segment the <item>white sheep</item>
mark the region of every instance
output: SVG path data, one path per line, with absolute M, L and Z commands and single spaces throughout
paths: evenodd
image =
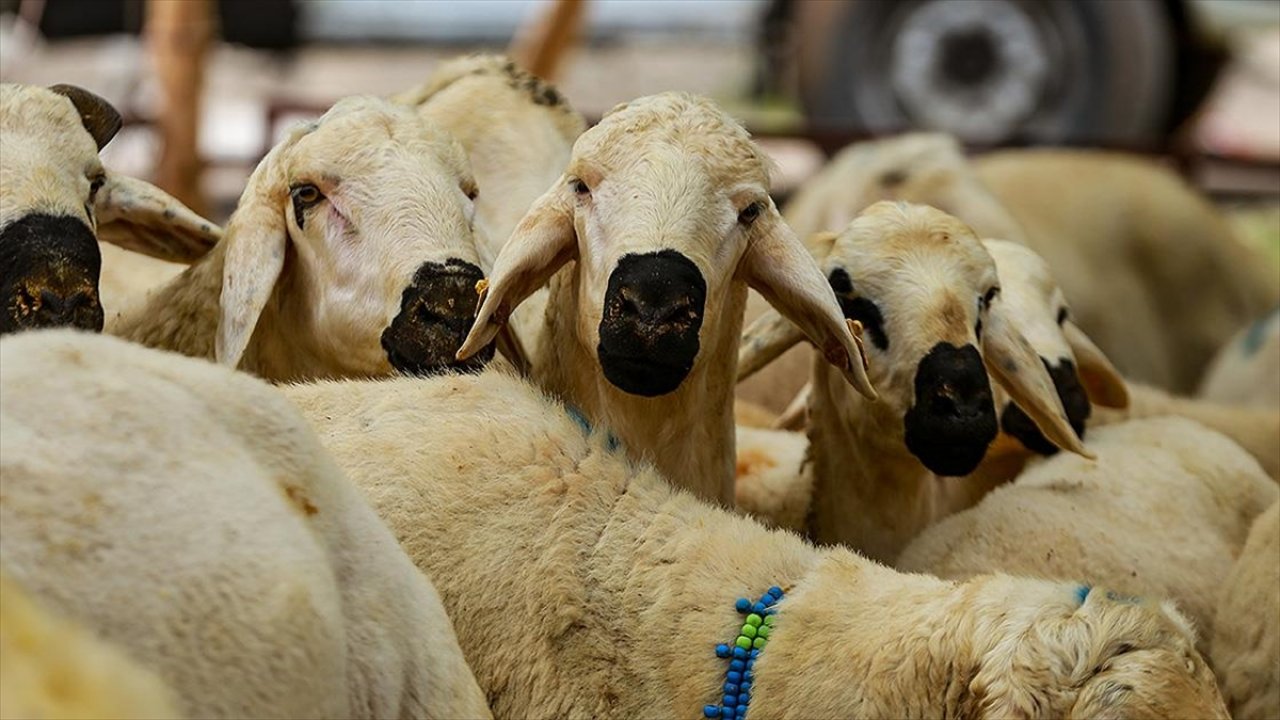
M 1096 461 L 1063 454 L 1032 463 L 1011 483 L 993 490 L 973 508 L 957 513 L 925 530 L 901 553 L 896 566 L 906 571 L 931 573 L 943 578 L 960 579 L 991 571 L 1050 578 L 1079 579 L 1132 593 L 1172 598 L 1203 629 L 1211 628 L 1217 596 L 1255 518 L 1276 501 L 1280 492 L 1251 456 L 1227 438 L 1187 419 L 1170 417 L 1138 420 L 1090 430 L 1087 445 Z
M 26 328 L 71 325 L 89 330 L 102 330 L 105 310 L 117 299 L 111 281 L 115 265 L 104 262 L 98 240 L 175 261 L 189 261 L 203 254 L 218 238 L 221 230 L 150 184 L 106 170 L 97 155 L 122 124 L 118 113 L 105 100 L 80 88 L 61 84 L 46 88 L 0 83 L 0 303 L 0 333 Z M 107 278 L 103 283 L 98 276 L 102 267 Z
M 409 108 L 376 98 L 359 97 L 342 100 L 317 121 L 296 129 L 267 155 L 253 174 L 221 242 L 185 272 L 121 316 L 108 331 L 143 344 L 208 359 L 276 381 L 331 377 L 388 375 L 394 370 L 415 373 L 478 368 L 492 353 L 491 347 L 470 363 L 457 363 L 453 357 L 469 326 L 476 300 L 474 287 L 483 277 L 473 220 L 476 185 L 464 153 L 452 136 L 418 118 Z
M 1155 603 L 1115 602 L 1102 590 L 994 575 L 958 584 L 918 575 L 902 575 L 841 548 L 817 549 L 788 533 L 770 531 L 673 488 L 650 465 L 634 462 L 612 444 L 605 429 L 587 430 L 581 416 L 541 396 L 516 377 L 493 373 L 376 382 L 344 381 L 281 388 L 310 420 L 337 461 L 365 493 L 420 567 L 430 574 L 454 620 L 460 642 L 498 717 L 691 717 L 722 697 L 727 662 L 712 652 L 717 643 L 731 642 L 744 620 L 734 609 L 735 599 L 777 585 L 787 592 L 754 672 L 750 716 L 803 718 L 1192 716 L 1226 718 L 1211 672 L 1194 648 L 1193 632 L 1175 610 Z
M 19 334 L 0 343 L 0 553 L 5 569 L 44 606 L 87 627 L 156 674 L 174 691 L 180 712 L 191 717 L 488 717 L 486 702 L 464 660 L 439 597 L 332 461 L 292 406 L 262 381 L 215 365 L 134 345 L 116 338 L 63 331 Z
M 872 380 L 881 398 L 872 404 L 854 395 L 820 363 L 814 363 L 808 429 L 814 494 L 807 530 L 817 542 L 840 542 L 874 559 L 892 560 L 921 529 L 952 512 L 973 505 L 999 478 L 965 477 L 978 470 L 999 430 L 991 386 L 998 385 L 1012 396 L 1056 446 L 1083 453 L 1044 363 L 1009 320 L 994 263 L 971 229 L 948 214 L 926 206 L 881 201 L 864 211 L 844 232 L 810 239 L 847 318 L 862 324 Z M 751 373 L 801 339 L 794 327 L 774 313 L 763 314 L 743 335 L 740 374 Z M 760 513 L 769 498 L 752 498 L 742 507 Z
M 932 205 L 964 220 L 981 235 L 1023 243 L 1047 259 L 1072 306 L 1076 321 L 1130 378 L 1189 393 L 1209 359 L 1231 331 L 1272 307 L 1280 296 L 1274 271 L 1252 257 L 1209 203 L 1172 172 L 1153 163 L 1116 154 L 1078 151 L 1006 151 L 968 162 L 956 140 L 940 134 L 912 134 L 850 146 L 802 188 L 784 210 L 800 236 L 840 228 L 860 209 L 880 199 L 898 199 Z M 770 370 L 739 389 L 739 395 L 779 412 L 803 384 L 806 368 L 801 351 L 795 351 Z M 763 310 L 759 302 L 748 303 L 748 322 Z
M 1198 394 L 1200 398 L 1214 402 L 1258 406 L 1274 410 L 1280 409 L 1280 305 L 1270 313 L 1255 321 L 1231 339 L 1218 353 L 1203 377 Z
M 42 718 L 178 718 L 171 692 L 154 673 L 141 667 L 116 646 L 102 641 L 76 622 L 50 614 L 0 567 L 0 718 L 11 719 Z
M 1280 717 L 1280 504 L 1273 504 L 1270 509 L 1257 518 L 1238 560 L 1222 586 L 1213 629 L 1210 654 L 1232 716 L 1240 720 L 1249 720 Z
M 527 295 L 551 280 L 543 333 L 530 352 L 532 375 L 542 387 L 580 407 L 592 421 L 608 426 L 634 456 L 649 459 L 676 484 L 707 500 L 733 504 L 734 436 L 732 396 L 736 348 L 747 288 L 753 286 L 801 326 L 845 380 L 872 397 L 857 344 L 816 266 L 778 214 L 770 198 L 766 158 L 742 127 L 707 99 L 684 93 L 663 93 L 618 106 L 577 140 L 565 174 L 535 203 L 500 253 L 471 333 L 458 355 L 462 359 L 489 342 Z
M 504 56 L 484 55 L 456 59 L 439 67 L 424 85 L 393 97 L 395 101 L 415 107 L 420 116 L 450 132 L 466 151 L 481 192 L 476 201 L 476 221 L 487 244 L 482 248 L 485 267 L 489 267 L 530 207 L 561 175 L 570 160 L 573 143 L 585 128 L 585 121 L 553 86 L 535 77 Z M 519 366 L 527 364 L 523 348 L 535 346 L 543 329 L 548 293 L 543 287 L 513 311 L 512 322 L 521 346 L 499 348 Z M 505 332 L 497 338 L 501 344 L 512 340 Z

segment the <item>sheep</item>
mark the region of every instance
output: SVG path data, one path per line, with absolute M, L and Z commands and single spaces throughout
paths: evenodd
M 1233 718 L 1247 720 L 1280 717 L 1280 504 L 1274 504 L 1256 520 L 1240 556 L 1222 588 L 1217 608 L 1211 644 L 1210 655 Z
M 136 303 L 142 302 L 149 292 L 165 285 L 187 269 L 190 263 L 178 263 L 163 260 L 101 242 L 99 248 L 102 260 L 99 282 L 99 294 L 107 325 L 114 324 L 127 308 Z
M 545 388 L 581 408 L 590 420 L 608 426 L 633 455 L 652 460 L 672 481 L 699 496 L 728 506 L 733 503 L 734 430 L 731 404 L 736 346 L 748 284 L 758 290 L 797 322 L 847 381 L 872 398 L 858 344 L 841 316 L 833 294 L 777 212 L 769 196 L 766 158 L 742 127 L 709 100 L 686 93 L 662 93 L 619 105 L 577 140 L 565 174 L 536 201 L 499 254 L 471 332 L 457 356 L 464 359 L 490 340 L 529 293 L 551 280 L 543 333 L 531 351 L 531 375 Z
M 860 209 L 879 199 L 899 199 L 931 205 L 965 220 L 982 235 L 1026 244 L 1048 260 L 1074 310 L 1077 325 L 1087 332 L 1128 377 L 1166 388 L 1188 393 L 1212 352 L 1226 340 L 1226 333 L 1272 306 L 1280 296 L 1274 278 L 1260 277 L 1257 264 L 1209 204 L 1172 173 L 1153 164 L 1115 154 L 1068 151 L 1007 151 L 967 162 L 957 141 L 941 134 L 913 134 L 847 147 L 786 206 L 786 216 L 801 237 L 840 227 Z M 739 396 L 779 412 L 803 385 L 806 367 L 803 351 L 796 351 L 738 390 Z M 748 322 L 764 310 L 760 302 L 750 302 L 747 311 Z M 1062 177 L 1077 177 L 1079 181 L 1064 183 Z
M 206 251 L 219 238 L 219 229 L 152 185 L 104 169 L 97 152 L 115 135 L 121 124 L 120 115 L 107 101 L 81 88 L 62 84 L 48 88 L 0 83 L 0 302 L 0 334 L 38 327 L 73 326 L 92 331 L 103 330 L 105 302 L 99 297 L 99 274 L 103 263 L 98 240 L 174 261 L 190 261 Z
M 49 613 L 0 568 L 0 686 L 0 719 L 41 718 L 173 718 L 177 716 L 171 692 L 155 674 L 139 666 L 118 648 L 101 640 L 76 623 Z
M 0 555 L 6 569 L 44 608 L 78 622 L 125 651 L 174 691 L 179 711 L 190 717 L 489 717 L 488 707 L 464 660 L 439 597 L 321 446 L 290 404 L 262 381 L 214 364 L 141 347 L 116 338 L 62 330 L 18 334 L 0 343 Z
M 315 122 L 296 128 L 262 160 L 252 176 L 221 242 L 177 278 L 128 309 L 108 331 L 142 344 L 211 360 L 278 382 L 318 378 L 476 370 L 494 354 L 492 345 L 467 362 L 454 361 L 475 305 L 474 285 L 483 278 L 473 221 L 477 188 L 464 152 L 450 135 L 418 118 L 411 109 L 382 99 L 358 96 L 340 101 Z
M 802 534 L 806 532 L 806 521 L 810 511 L 813 492 L 813 475 L 804 468 L 809 447 L 805 433 L 784 430 L 759 428 L 744 426 L 739 421 L 736 433 L 735 506 L 767 526 L 784 528 Z
M 1062 454 L 1029 464 L 1013 483 L 994 489 L 974 507 L 953 515 L 924 530 L 900 555 L 895 566 L 907 572 L 927 572 L 943 578 L 960 579 L 994 571 L 1059 579 L 1072 578 L 1105 585 L 1124 592 L 1173 598 L 1200 628 L 1211 628 L 1217 594 L 1244 542 L 1252 521 L 1280 496 L 1280 491 L 1249 455 L 1229 439 L 1185 418 L 1166 417 L 1131 421 L 1092 430 L 1087 445 L 1097 461 Z
M 1076 312 L 1077 321 L 1129 378 L 1178 393 L 1191 393 L 1212 357 L 1237 329 L 1280 302 L 1280 282 L 1274 268 L 1241 243 L 1215 208 L 1171 169 L 1141 158 L 1112 152 L 1053 149 L 1023 150 L 990 153 L 974 161 L 974 172 L 1027 231 L 1026 243 L 1046 258 Z M 1153 328 L 1158 344 L 1139 348 L 1143 325 Z M 1152 363 L 1160 358 L 1168 362 L 1164 370 Z
M 393 100 L 416 108 L 419 115 L 450 132 L 467 152 L 481 192 L 476 201 L 477 222 L 489 244 L 481 248 L 488 267 L 534 201 L 553 184 L 569 162 L 574 141 L 585 130 L 585 121 L 553 86 L 526 72 L 505 56 L 482 55 L 458 59 L 441 65 L 422 86 L 396 95 Z M 548 294 L 544 287 L 522 303 L 513 313 L 512 324 L 522 346 L 511 355 L 535 344 L 542 329 Z
M 996 575 L 957 584 L 893 571 L 840 548 L 817 549 L 789 533 L 772 531 L 674 488 L 650 465 L 633 461 L 600 429 L 511 375 L 488 373 L 382 381 L 336 381 L 280 388 L 311 422 L 333 456 L 371 501 L 419 567 L 431 576 L 454 620 L 460 642 L 498 717 L 689 717 L 721 696 L 726 667 L 713 651 L 742 625 L 733 598 L 776 585 L 786 590 L 773 631 L 754 671 L 751 717 L 1021 717 L 1166 716 L 1227 717 L 1211 673 L 1195 649 L 1190 625 L 1167 604 L 1114 602 L 1104 590 Z
M 865 326 L 872 381 L 882 395 L 879 402 L 867 403 L 849 393 L 822 363 L 814 363 L 808 430 L 814 498 L 806 529 L 820 543 L 840 542 L 873 559 L 890 561 L 922 528 L 944 516 L 975 503 L 995 480 L 979 477 L 956 480 L 977 471 L 998 431 L 989 375 L 1012 396 L 1055 445 L 1084 453 L 1043 362 L 1011 323 L 1002 298 L 994 262 L 970 228 L 949 215 L 928 206 L 883 202 L 868 207 L 841 235 L 826 234 L 810 240 L 847 317 Z M 766 313 L 743 334 L 739 376 L 747 375 L 800 340 L 798 331 L 775 313 Z
M 1230 340 L 1219 352 L 1207 370 L 1201 382 L 1197 396 L 1203 399 L 1223 403 L 1260 406 L 1272 409 L 1280 409 L 1280 304 L 1271 313 L 1253 323 Z

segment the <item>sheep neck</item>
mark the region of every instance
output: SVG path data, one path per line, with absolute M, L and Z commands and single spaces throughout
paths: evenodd
M 901 439 L 900 419 L 886 403 L 870 403 L 856 393 L 835 370 L 816 357 L 812 375 L 814 391 L 810 401 L 809 437 L 814 487 L 807 530 L 817 543 L 842 543 L 871 558 L 891 564 L 907 543 L 925 527 L 960 507 L 971 503 L 967 480 L 938 477 L 923 467 L 906 449 Z
M 203 258 L 164 285 L 148 293 L 145 298 L 127 308 L 108 325 L 108 332 L 148 347 L 174 351 L 189 356 L 213 360 L 215 356 L 215 340 L 219 318 L 219 301 L 226 247 L 220 242 Z
M 608 427 L 621 441 L 631 456 L 652 462 L 670 481 L 704 499 L 729 507 L 733 504 L 735 441 L 732 408 L 732 379 L 736 373 L 736 339 L 740 333 L 746 297 L 746 285 L 735 282 L 717 320 L 703 327 L 704 344 L 690 373 L 674 392 L 653 399 L 625 393 L 608 382 L 598 364 L 594 348 L 579 333 L 580 286 L 575 262 L 562 269 L 551 281 L 545 328 L 533 361 L 534 376 L 544 388 L 580 408 L 594 422 Z

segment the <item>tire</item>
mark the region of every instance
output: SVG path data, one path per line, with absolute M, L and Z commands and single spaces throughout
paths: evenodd
M 814 127 L 878 134 L 914 129 L 946 130 L 974 143 L 1050 143 L 1151 144 L 1159 141 L 1168 121 L 1175 90 L 1177 37 L 1164 0 L 852 0 L 843 3 L 807 2 L 798 7 L 797 26 L 802 101 Z

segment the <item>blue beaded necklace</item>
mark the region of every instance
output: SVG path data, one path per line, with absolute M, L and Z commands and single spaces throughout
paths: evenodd
M 735 609 L 746 618 L 733 644 L 720 644 L 715 647 L 716 657 L 730 660 L 723 687 L 722 703 L 718 705 L 708 704 L 703 707 L 704 718 L 728 720 L 745 718 L 750 702 L 754 662 L 766 646 L 776 620 L 776 603 L 785 595 L 780 587 L 773 586 L 754 604 L 744 597 L 736 599 Z

